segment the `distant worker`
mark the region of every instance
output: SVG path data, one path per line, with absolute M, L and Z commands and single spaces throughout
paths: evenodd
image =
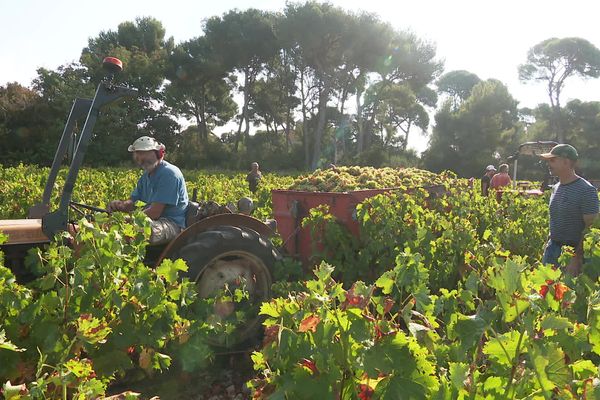
M 495 173 L 496 173 L 496 169 L 494 165 L 488 165 L 486 168 L 484 176 L 481 179 L 481 192 L 483 196 L 488 196 L 491 180 Z
M 579 272 L 583 261 L 583 241 L 584 235 L 597 217 L 599 212 L 599 200 L 596 188 L 586 180 L 575 173 L 575 165 L 578 159 L 578 152 L 573 146 L 566 144 L 560 144 L 553 147 L 551 151 L 540 155 L 541 159 L 545 159 L 552 175 L 558 177 L 559 181 L 555 186 L 550 198 L 549 207 L 549 226 L 550 232 L 548 241 L 545 247 L 542 262 L 548 264 L 558 265 L 558 259 L 562 252 L 562 246 L 572 246 L 575 250 L 575 255 L 565 270 L 576 276 Z
M 262 174 L 260 170 L 259 169 L 259 165 L 256 161 L 251 164 L 251 170 L 249 174 L 247 175 L 246 179 L 249 185 L 249 188 L 252 193 L 255 193 L 258 187 L 259 182 L 262 178 Z
M 508 164 L 500 164 L 498 173 L 493 176 L 490 183 L 490 187 L 494 189 L 500 189 L 507 186 L 511 185 L 511 179 L 509 175 L 509 168 Z
M 166 147 L 151 137 L 143 136 L 136 140 L 128 147 L 128 151 L 132 153 L 135 163 L 144 170 L 128 200 L 115 200 L 110 202 L 108 206 L 108 212 L 118 211 L 129 212 L 134 210 L 136 201 L 145 202 L 144 213 L 150 218 L 151 228 L 150 244 L 161 244 L 166 243 L 175 238 L 185 226 L 185 215 L 188 204 L 188 195 L 184 178 L 179 168 L 164 160 Z

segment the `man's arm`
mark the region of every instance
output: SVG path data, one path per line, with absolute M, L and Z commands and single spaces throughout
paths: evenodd
M 165 204 L 161 203 L 153 202 L 151 205 L 144 210 L 145 214 L 153 220 L 158 220 L 161 216 L 165 208 Z

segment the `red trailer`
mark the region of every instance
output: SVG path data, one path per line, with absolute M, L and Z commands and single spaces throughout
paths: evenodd
M 352 191 L 348 192 L 314 192 L 287 190 L 272 190 L 272 198 L 274 218 L 277 222 L 277 229 L 284 242 L 284 248 L 288 254 L 300 259 L 305 267 L 309 267 L 312 254 L 312 240 L 309 228 L 302 228 L 302 220 L 309 215 L 310 210 L 321 205 L 328 205 L 331 213 L 341 223 L 355 236 L 359 236 L 359 226 L 357 221 L 356 206 L 367 198 L 399 189 L 395 188 L 384 188 Z M 445 194 L 446 190 L 442 184 L 423 188 L 435 195 Z

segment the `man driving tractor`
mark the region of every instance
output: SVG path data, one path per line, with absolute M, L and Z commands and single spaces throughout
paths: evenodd
M 178 167 L 164 160 L 165 146 L 152 137 L 142 136 L 136 140 L 128 147 L 128 151 L 132 153 L 135 163 L 144 170 L 128 200 L 113 200 L 108 205 L 108 212 L 118 211 L 129 212 L 134 210 L 136 201 L 141 201 L 145 203 L 144 212 L 150 218 L 152 231 L 150 239 L 150 244 L 164 244 L 175 238 L 185 227 L 185 215 L 188 204 L 188 195 L 185 180 L 182 173 Z

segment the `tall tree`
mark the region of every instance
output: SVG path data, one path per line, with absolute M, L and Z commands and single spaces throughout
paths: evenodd
M 312 169 L 317 167 L 321 158 L 322 144 L 327 118 L 327 108 L 337 78 L 346 65 L 347 57 L 352 48 L 352 37 L 349 33 L 350 23 L 350 16 L 341 9 L 325 3 L 308 2 L 302 5 L 289 3 L 285 10 L 285 30 L 288 34 L 286 43 L 302 56 L 304 64 L 310 69 L 310 73 L 314 78 L 314 83 L 317 93 L 317 105 L 316 124 L 312 138 L 312 148 L 309 165 Z
M 363 127 L 365 134 L 365 140 L 358 139 L 358 152 L 363 151 L 361 145 L 369 146 L 369 138 L 374 137 L 373 132 L 377 125 L 376 116 L 380 114 L 379 108 L 385 105 L 380 96 L 388 93 L 387 87 L 398 85 L 402 86 L 404 91 L 408 90 L 412 91 L 415 100 L 421 107 L 415 107 L 413 111 L 421 108 L 434 107 L 437 101 L 437 96 L 428 86 L 438 77 L 442 70 L 443 66 L 441 62 L 435 58 L 436 52 L 435 46 L 421 40 L 411 33 L 407 32 L 394 32 L 388 45 L 388 52 L 386 56 L 377 66 L 376 70 L 378 78 L 371 84 L 376 85 L 377 90 L 367 90 L 364 103 L 370 105 L 364 111 L 363 116 L 365 121 Z M 406 138 L 414 124 L 404 124 Z M 410 112 L 414 117 L 419 113 Z
M 560 98 L 566 79 L 572 76 L 578 76 L 584 78 L 597 78 L 600 74 L 600 50 L 590 42 L 582 38 L 572 37 L 568 38 L 553 38 L 547 39 L 537 44 L 529 50 L 526 63 L 519 66 L 519 76 L 522 81 L 541 81 L 547 84 L 547 92 L 554 115 L 553 126 L 556 139 L 560 142 L 564 142 L 565 138 L 564 128 L 561 123 L 560 112 L 561 105 Z
M 446 73 L 439 78 L 436 83 L 438 93 L 449 97 L 452 101 L 453 106 L 455 109 L 465 100 L 469 97 L 474 86 L 482 80 L 475 74 L 464 70 L 455 70 Z
M 242 127 L 245 122 L 244 135 L 244 141 L 249 137 L 251 118 L 249 114 L 249 107 L 254 95 L 253 88 L 257 78 L 264 69 L 264 65 L 276 55 L 279 49 L 278 41 L 273 31 L 275 22 L 275 14 L 255 9 L 249 9 L 244 11 L 233 10 L 220 17 L 214 17 L 206 21 L 204 29 L 206 37 L 212 48 L 221 58 L 224 66 L 233 70 L 243 76 L 241 89 L 243 94 L 243 100 L 242 109 L 240 114 L 235 146 L 236 152 L 241 138 Z
M 121 23 L 116 31 L 101 32 L 97 37 L 89 39 L 87 47 L 83 49 L 79 62 L 86 69 L 86 74 L 94 85 L 103 77 L 102 61 L 105 56 L 115 56 L 123 61 L 125 70 L 116 77 L 117 82 L 123 82 L 139 90 L 138 99 L 127 99 L 111 107 L 111 111 L 98 121 L 95 129 L 96 137 L 90 144 L 90 157 L 86 157 L 86 161 L 98 163 L 117 162 L 129 156 L 123 149 L 137 136 L 141 134 L 153 135 L 170 147 L 174 146 L 179 127 L 162 106 L 164 98 L 162 89 L 165 79 L 165 71 L 168 57 L 174 46 L 173 37 L 165 38 L 166 32 L 161 22 L 151 17 L 137 18 L 134 22 L 128 21 Z M 170 123 L 165 123 L 167 119 L 171 119 Z
M 451 169 L 464 176 L 472 176 L 479 173 L 482 167 L 488 164 L 498 156 L 498 150 L 504 142 L 512 141 L 517 132 L 516 125 L 518 121 L 517 103 L 502 83 L 496 80 L 492 79 L 478 83 L 473 89 L 471 94 L 456 111 L 453 107 L 449 98 L 435 116 L 436 124 L 434 128 L 429 147 L 423 155 L 425 166 L 429 169 L 437 171 L 445 169 Z
M 166 76 L 169 81 L 165 90 L 165 102 L 175 115 L 194 120 L 198 127 L 199 139 L 205 143 L 208 139 L 209 132 L 216 126 L 223 126 L 232 119 L 237 110 L 237 105 L 233 99 L 228 74 L 222 63 L 217 60 L 213 50 L 205 37 L 200 37 L 178 45 L 171 54 L 167 68 Z

